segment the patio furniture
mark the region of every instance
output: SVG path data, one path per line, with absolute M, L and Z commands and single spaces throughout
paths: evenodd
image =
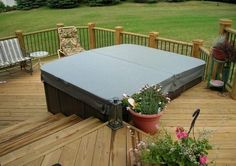
M 58 51 L 58 56 L 59 58 L 63 56 L 67 56 L 79 53 L 85 50 L 82 48 L 78 39 L 77 32 L 77 28 L 74 26 L 68 26 L 66 27 L 62 27 L 58 28 L 58 32 L 60 44 L 60 49 Z
M 31 73 L 32 73 L 32 65 L 31 58 L 24 53 L 21 48 L 19 42 L 17 38 L 12 38 L 14 39 L 9 39 L 0 41 L 0 51 L 0 68 L 3 68 L 11 66 L 18 64 L 20 64 L 21 69 L 23 68 Z M 28 66 L 28 70 L 27 68 Z
M 156 84 L 160 84 L 163 90 L 173 96 L 178 96 L 180 93 L 198 83 L 202 80 L 205 66 L 205 62 L 202 60 L 160 50 L 136 45 L 124 44 L 113 46 L 90 50 L 65 58 L 45 64 L 41 68 L 41 77 L 44 82 L 48 111 L 54 113 L 62 112 L 64 114 L 69 115 L 74 113 L 83 118 L 94 116 L 106 121 L 114 108 L 114 99 L 117 98 L 121 101 L 123 93 L 130 95 L 140 90 L 140 88 L 146 84 L 152 85 Z
M 48 56 L 49 53 L 46 51 L 38 51 L 30 53 L 30 57 L 34 58 L 32 59 L 37 59 L 36 65 L 35 63 L 34 66 L 38 65 L 41 66 L 42 65 L 41 60 L 41 58 L 43 58 L 47 56 Z

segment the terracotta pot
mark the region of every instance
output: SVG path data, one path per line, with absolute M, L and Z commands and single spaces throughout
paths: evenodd
M 215 59 L 219 60 L 224 61 L 226 57 L 225 53 L 223 51 L 216 48 L 212 48 L 212 54 Z
M 159 121 L 160 117 L 163 113 L 163 111 L 158 114 L 154 114 L 150 115 L 140 114 L 132 110 L 129 110 L 130 114 L 131 112 L 133 122 L 135 127 L 136 127 L 150 134 L 154 134 L 158 131 L 159 127 Z

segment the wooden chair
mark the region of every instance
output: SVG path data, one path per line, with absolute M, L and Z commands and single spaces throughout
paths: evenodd
M 23 68 L 28 71 L 32 74 L 32 63 L 31 58 L 24 53 L 21 48 L 19 42 L 17 38 L 12 38 L 14 39 L 9 39 L 0 41 L 0 68 L 3 68 L 11 66 L 18 64 L 20 64 L 21 69 Z
M 62 27 L 58 28 L 58 32 L 60 44 L 60 49 L 58 51 L 58 56 L 59 58 L 63 56 L 67 56 L 82 52 L 84 50 L 81 46 L 79 42 L 77 34 L 77 30 L 75 26 L 70 26 L 66 27 Z

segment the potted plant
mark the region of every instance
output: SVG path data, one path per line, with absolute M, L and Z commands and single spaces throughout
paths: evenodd
M 212 54 L 214 58 L 218 60 L 227 62 L 228 63 L 232 62 L 236 62 L 236 50 L 232 44 L 228 41 L 227 41 L 225 36 L 221 35 L 223 36 L 221 36 L 215 40 L 215 41 L 212 48 Z
M 160 85 L 148 86 L 150 85 L 145 85 L 140 91 L 136 93 L 131 96 L 130 97 L 125 94 L 122 103 L 130 113 L 132 115 L 132 119 L 135 126 L 140 129 L 148 133 L 152 134 L 156 133 L 159 127 L 159 120 L 166 106 L 166 104 L 171 100 L 161 91 L 161 87 Z
M 182 127 L 177 127 L 175 132 L 177 138 L 173 139 L 170 133 L 163 129 L 155 136 L 150 138 L 146 141 L 140 141 L 130 152 L 134 153 L 135 160 L 138 166 L 140 164 L 147 166 L 159 166 L 163 165 L 168 166 L 208 166 L 208 160 L 207 156 L 208 154 L 208 150 L 213 149 L 208 140 L 209 132 L 205 131 L 200 132 L 199 137 L 195 139 L 194 132 L 192 138 L 190 135 L 191 130 L 194 128 L 194 124 L 196 119 L 200 112 L 200 110 L 195 111 L 195 115 L 198 114 L 194 119 L 192 123 L 191 127 L 188 132 Z

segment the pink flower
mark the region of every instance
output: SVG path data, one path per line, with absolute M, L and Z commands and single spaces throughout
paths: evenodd
M 188 137 L 188 133 L 181 127 L 177 127 L 176 130 L 176 135 L 178 139 L 188 138 L 186 137 Z
M 207 156 L 205 155 L 201 155 L 199 161 L 200 159 L 200 164 L 201 164 L 205 165 L 207 162 Z
M 180 139 L 187 138 L 188 137 L 188 133 L 184 131 L 182 132 L 180 132 L 176 133 L 177 138 Z

